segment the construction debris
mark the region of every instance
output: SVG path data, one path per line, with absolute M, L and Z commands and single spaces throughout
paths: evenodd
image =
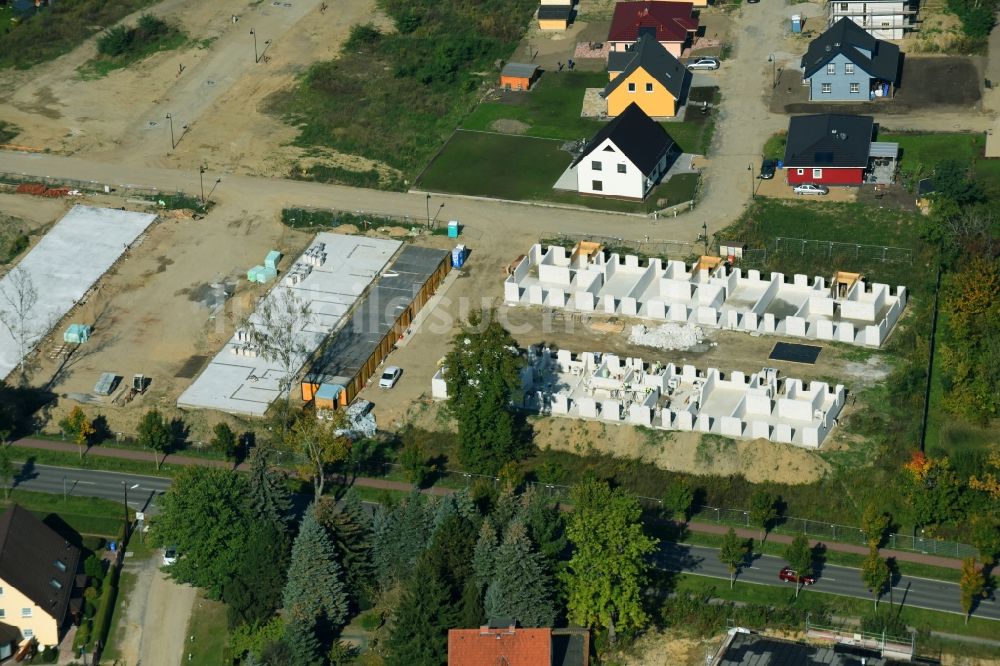
M 344 411 L 347 419 L 347 427 L 335 431 L 336 435 L 355 439 L 370 438 L 375 436 L 377 430 L 375 416 L 371 413 L 374 406 L 370 401 L 362 400 L 357 400 Z
M 666 323 L 655 327 L 650 327 L 640 324 L 631 326 L 629 341 L 632 344 L 668 350 L 683 350 L 692 348 L 704 340 L 703 329 L 699 326 L 691 324 Z

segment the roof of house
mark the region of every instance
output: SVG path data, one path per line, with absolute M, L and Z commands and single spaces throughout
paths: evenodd
M 66 614 L 80 557 L 80 551 L 29 511 L 15 504 L 0 516 L 0 578 L 8 585 L 22 593 L 42 610 L 61 623 Z
M 535 629 L 510 627 L 496 628 L 486 626 L 476 629 L 450 629 L 448 636 L 448 666 L 480 666 L 486 664 L 506 664 L 510 666 L 527 666 L 548 665 L 552 663 L 552 633 L 550 628 Z
M 698 27 L 698 20 L 691 17 L 693 4 L 688 2 L 666 2 L 655 0 L 648 0 L 637 2 L 619 2 L 615 5 L 608 41 L 636 41 L 641 33 L 654 31 L 658 42 L 683 42 L 687 39 L 688 33 L 696 31 Z
M 896 83 L 899 75 L 899 49 L 896 45 L 876 39 L 848 17 L 843 17 L 810 43 L 809 47 L 801 62 L 804 78 L 809 78 L 838 55 L 843 55 L 858 67 L 872 77 Z M 871 58 L 859 48 L 872 53 Z
M 836 644 L 827 646 L 819 646 L 766 637 L 757 634 L 738 632 L 732 636 L 732 640 L 723 646 L 713 663 L 719 666 L 855 666 L 861 663 L 862 656 L 868 666 L 887 666 L 901 662 L 882 657 L 876 652 L 856 647 Z
M 538 15 L 538 19 L 543 20 L 564 20 L 568 19 L 572 12 L 573 6 L 568 4 L 543 4 L 539 6 Z
M 636 43 L 629 46 L 625 52 L 613 52 L 609 54 L 608 67 L 609 72 L 620 72 L 601 93 L 605 98 L 610 94 L 635 71 L 641 68 L 667 89 L 675 99 L 679 99 L 690 74 L 686 67 L 655 39 L 649 35 L 641 35 Z
M 821 114 L 790 118 L 784 161 L 784 167 L 867 167 L 874 128 L 873 117 L 833 114 Z
M 623 154 L 645 174 L 650 174 L 663 155 L 673 146 L 674 141 L 662 126 L 645 114 L 637 104 L 632 103 L 619 115 L 608 123 L 588 142 L 583 151 L 573 162 L 573 167 L 592 152 L 608 138 Z
M 508 62 L 510 63 L 505 64 L 501 71 L 501 75 L 504 76 L 530 78 L 534 76 L 538 69 L 537 65 L 531 64 Z

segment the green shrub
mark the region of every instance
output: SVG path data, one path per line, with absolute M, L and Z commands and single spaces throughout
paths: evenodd
M 117 596 L 117 588 L 119 569 L 116 567 L 111 570 L 111 574 L 105 584 L 93 622 L 93 639 L 102 645 L 106 642 Z
M 363 629 L 368 632 L 374 631 L 383 625 L 383 619 L 381 615 L 374 611 L 370 611 L 361 615 L 360 620 L 360 624 Z
M 73 642 L 73 649 L 74 653 L 78 653 L 81 648 L 86 649 L 89 643 L 91 632 L 91 621 L 87 620 L 83 620 L 77 630 L 77 632 Z
M 119 25 L 111 28 L 101 35 L 97 41 L 98 53 L 111 57 L 116 57 L 127 53 L 132 47 L 134 36 L 134 32 L 123 25 Z
M 59 651 L 57 647 L 53 646 L 48 646 L 40 654 L 39 658 L 42 663 L 56 663 L 59 656 Z
M 23 234 L 19 234 L 8 242 L 6 250 L 8 262 L 12 261 L 29 246 L 30 240 L 28 236 Z
M 343 52 L 368 52 L 382 40 L 382 32 L 370 22 L 366 24 L 359 24 L 352 26 L 349 36 L 342 48 Z

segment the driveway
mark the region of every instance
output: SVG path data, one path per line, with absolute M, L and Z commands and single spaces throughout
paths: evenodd
M 144 560 L 126 560 L 124 571 L 136 575 L 136 582 L 129 598 L 123 601 L 127 604 L 117 635 L 121 637 L 122 643 L 119 647 L 120 661 L 125 664 L 138 666 L 143 664 L 169 666 L 177 666 L 181 663 L 185 643 L 184 639 L 196 594 L 195 587 L 175 583 L 159 570 L 160 559 L 158 555 Z

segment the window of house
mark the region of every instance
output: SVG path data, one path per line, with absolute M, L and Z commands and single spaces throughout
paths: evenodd
M 822 177 L 823 170 L 820 168 L 815 168 L 813 169 L 812 170 L 812 177 L 817 179 Z
M 832 91 L 832 84 L 830 83 L 822 83 L 821 86 L 821 93 L 831 93 Z
M 856 94 L 860 92 L 860 84 L 858 83 L 851 83 L 850 86 L 850 91 L 852 94 Z
M 617 172 L 621 174 L 627 173 L 626 172 L 626 164 L 620 162 L 617 166 Z
M 52 587 L 57 590 L 62 588 L 62 583 L 57 580 L 54 578 L 52 578 L 49 583 L 51 587 Z
M 593 182 L 592 180 L 592 190 L 597 191 L 603 191 L 603 185 L 602 181 L 598 180 L 594 180 Z
M 0 608 L 0 619 L 1 619 L 5 618 L 5 609 Z
M 645 86 L 645 90 L 648 94 L 653 92 L 653 84 L 651 83 L 646 83 Z
M 846 3 L 840 3 L 840 10 L 843 11 L 848 11 L 849 7 L 848 3 L 844 2 Z
M 31 629 L 26 628 L 22 630 L 23 637 L 27 639 L 33 638 L 33 630 Z
M 636 90 L 636 84 L 631 82 L 629 83 L 628 84 L 628 92 L 635 92 Z
M 66 564 L 61 560 L 57 560 L 54 562 L 54 566 L 61 571 L 64 572 L 66 571 Z
M 883 28 L 889 28 L 890 26 L 890 22 L 888 21 L 882 21 L 881 26 Z
M 804 175 L 804 170 L 805 169 L 799 168 L 795 171 L 797 171 L 797 175 Z
M 3 587 L 0 587 L 0 596 L 3 596 L 4 591 Z
M 826 71 L 827 75 L 835 75 L 836 73 L 836 64 L 834 63 L 829 63 L 826 68 Z
M 601 171 L 602 169 L 602 163 L 596 160 L 591 162 L 591 166 L 592 170 L 597 171 Z
M 850 75 L 854 74 L 854 67 L 853 63 L 846 63 L 845 66 L 845 74 Z
M 21 617 L 24 618 L 28 618 L 32 617 L 32 608 L 30 607 L 25 607 L 21 609 Z

